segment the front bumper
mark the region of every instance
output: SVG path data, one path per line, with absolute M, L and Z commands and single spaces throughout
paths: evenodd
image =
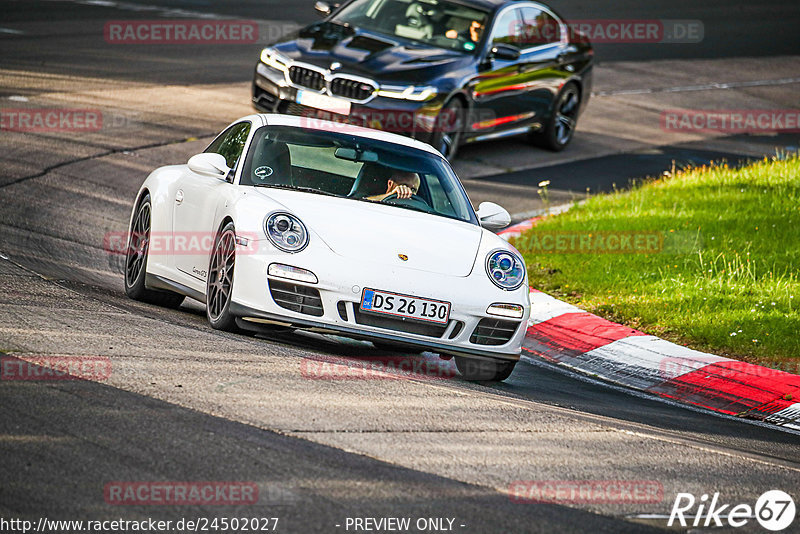
M 237 257 L 234 289 L 230 310 L 239 320 L 241 326 L 255 330 L 264 325 L 281 324 L 359 339 L 393 341 L 444 354 L 518 361 L 530 311 L 529 294 L 526 284 L 514 291 L 504 291 L 493 285 L 481 268 L 467 276 L 457 277 L 420 271 L 407 268 L 373 264 L 369 261 L 353 262 L 330 252 L 323 262 L 311 255 L 303 258 L 304 252 L 292 255 L 266 252 Z M 448 324 L 440 327 L 428 324 L 366 315 L 359 311 L 361 291 L 365 287 L 452 302 Z M 314 289 L 322 310 L 314 309 L 314 313 L 302 313 L 279 306 L 271 291 L 280 283 Z M 319 281 L 316 285 L 268 276 L 268 265 L 274 262 L 289 264 L 314 272 Z M 487 308 L 494 302 L 523 305 L 523 318 L 509 319 L 486 314 Z M 508 340 L 499 344 L 486 344 L 491 337 L 493 324 L 508 333 Z
M 444 98 L 441 94 L 428 101 L 420 102 L 376 96 L 364 104 L 352 102 L 349 115 L 338 114 L 310 107 L 297 103 L 297 89 L 286 84 L 283 74 L 272 72 L 270 68 L 259 62 L 256 67 L 252 87 L 252 104 L 258 111 L 268 113 L 279 113 L 352 124 L 359 126 L 378 129 L 407 136 L 425 142 L 431 142 Z

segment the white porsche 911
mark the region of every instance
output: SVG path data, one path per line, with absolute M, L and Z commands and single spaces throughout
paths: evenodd
M 476 214 L 458 178 L 442 155 L 428 145 L 396 134 L 299 117 L 263 114 L 244 117 L 226 128 L 203 153 L 191 157 L 187 164 L 162 167 L 149 174 L 138 193 L 132 213 L 125 264 L 125 290 L 130 298 L 177 308 L 186 296 L 205 302 L 211 327 L 226 330 L 306 329 L 371 341 L 379 346 L 455 357 L 458 370 L 468 380 L 503 380 L 509 376 L 519 358 L 530 307 L 525 264 L 515 248 L 491 232 L 509 224 L 509 214 L 497 204 L 482 203 Z M 178 243 L 209 235 L 207 247 L 178 250 Z M 164 236 L 172 236 L 172 247 L 164 246 Z

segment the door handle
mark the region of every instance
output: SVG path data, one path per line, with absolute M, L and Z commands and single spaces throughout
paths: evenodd
M 178 190 L 175 198 L 176 204 L 180 204 L 183 202 L 184 198 L 184 193 L 182 190 Z

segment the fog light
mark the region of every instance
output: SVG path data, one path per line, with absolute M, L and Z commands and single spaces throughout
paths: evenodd
M 519 319 L 523 318 L 524 308 L 519 305 L 498 303 L 494 303 L 488 307 L 486 313 L 490 315 L 500 316 L 510 318 Z
M 308 283 L 316 284 L 318 280 L 315 274 L 308 270 L 284 264 L 273 263 L 268 266 L 268 273 L 270 276 Z

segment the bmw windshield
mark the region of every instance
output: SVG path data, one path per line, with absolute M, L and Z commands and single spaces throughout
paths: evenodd
M 486 12 L 459 4 L 438 0 L 405 1 L 401 0 L 356 0 L 346 6 L 334 16 L 333 21 L 373 32 L 467 53 L 475 51 L 484 31 L 488 17 Z
M 285 188 L 369 202 L 376 202 L 477 224 L 477 218 L 459 180 L 445 160 L 439 156 L 425 151 L 393 143 L 366 138 L 343 132 L 335 132 L 284 126 L 265 126 L 257 130 L 244 161 L 240 184 L 261 187 Z

